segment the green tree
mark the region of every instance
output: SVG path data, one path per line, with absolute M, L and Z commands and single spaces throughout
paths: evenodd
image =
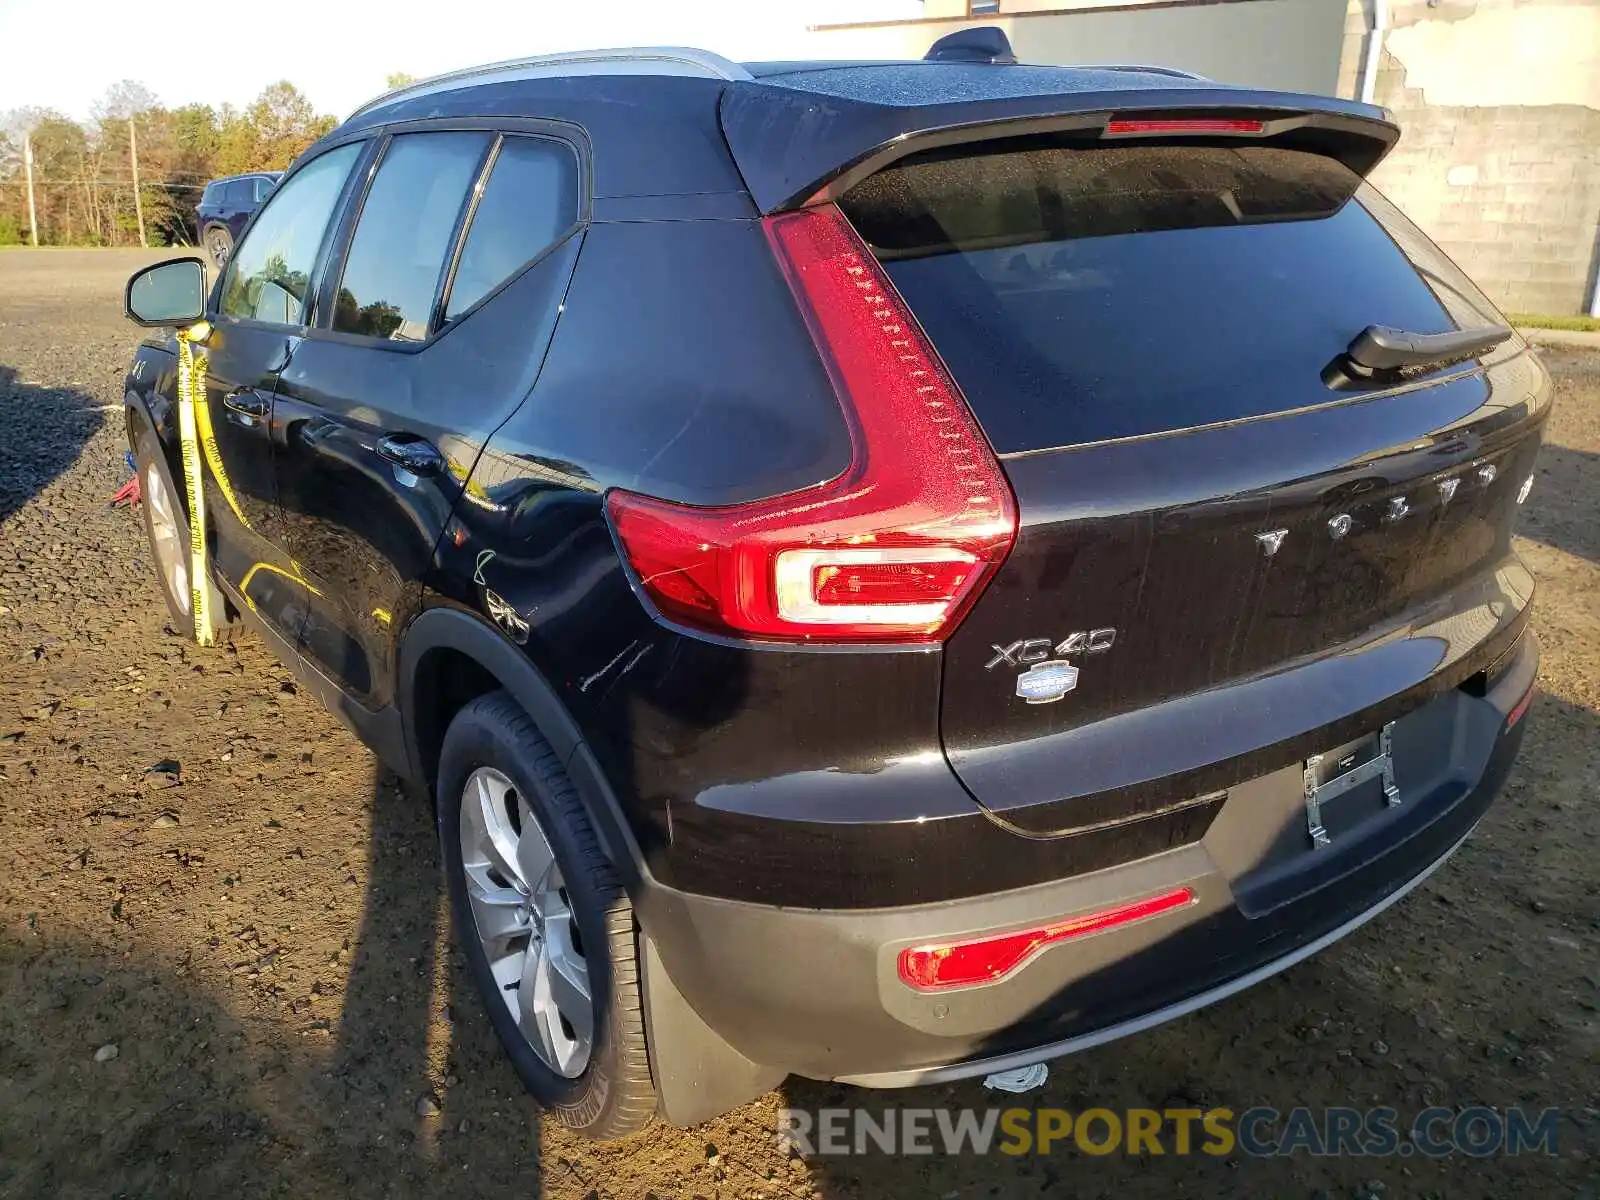
M 137 240 L 129 123 L 138 142 L 140 192 L 146 228 L 153 240 L 175 243 L 193 240 L 193 210 L 206 183 L 216 177 L 253 170 L 282 169 L 335 124 L 333 117 L 319 114 L 303 94 L 286 81 L 272 85 L 242 111 L 224 104 L 220 111 L 199 103 L 168 110 L 145 85 L 126 79 L 112 85 L 94 106 L 92 120 L 80 124 L 50 110 L 28 108 L 0 114 L 0 237 L 26 239 L 28 222 L 22 151 L 25 136 L 32 139 L 40 241 L 61 244 L 135 244 Z
M 60 113 L 49 112 L 33 122 L 31 129 L 40 241 L 54 244 L 101 243 L 105 237 L 96 195 L 98 181 L 92 173 L 98 165 L 91 156 L 88 135 L 84 128 Z
M 248 151 L 233 170 L 282 170 L 315 141 L 333 128 L 336 122 L 331 116 L 319 115 L 308 99 L 288 81 L 282 81 L 267 88 L 239 117 L 245 128 L 237 131 L 233 148 L 242 149 L 247 142 Z M 226 126 L 223 133 L 223 149 L 225 156 L 231 147 Z
M 408 85 L 417 81 L 417 77 L 407 72 L 390 72 L 386 77 L 386 89 L 394 90 Z

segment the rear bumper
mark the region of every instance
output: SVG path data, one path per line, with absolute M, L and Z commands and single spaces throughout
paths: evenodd
M 1534 683 L 1539 651 L 1530 631 L 1484 697 L 1456 691 L 1440 696 L 1397 726 L 1394 757 L 1403 803 L 1351 811 L 1326 848 L 1310 849 L 1299 769 L 1293 766 L 1234 788 L 1204 840 L 1103 871 L 977 898 L 887 909 L 828 911 L 755 905 L 655 888 L 639 904 L 648 942 L 644 983 L 653 1051 L 658 1058 L 680 1037 L 696 1046 L 693 1068 L 663 1071 L 663 1107 L 671 1120 L 696 1120 L 748 1097 L 714 1096 L 720 1056 L 741 1066 L 735 1074 L 760 1092 L 788 1073 L 888 1087 L 958 1079 L 1058 1056 L 1142 1030 L 1221 999 L 1303 959 L 1381 912 L 1437 868 L 1469 833 L 1499 791 L 1519 750 L 1525 723 L 1506 720 Z M 1020 971 L 996 983 L 939 993 L 914 992 L 897 975 L 897 955 L 908 946 L 1045 922 L 1181 886 L 1193 888 L 1198 902 L 1187 909 L 1048 949 Z M 693 1077 L 697 1100 L 674 1096 L 677 1076 Z
M 940 1067 L 903 1070 L 842 1077 L 841 1081 L 867 1087 L 889 1088 L 946 1083 L 1004 1071 L 1065 1056 L 1153 1028 L 1234 995 L 1306 959 L 1349 934 L 1402 899 L 1439 869 L 1467 838 L 1465 834 L 1445 854 L 1387 896 L 1330 931 L 1250 971 L 1148 1013 L 1074 1037 L 1002 1055 L 967 1060 Z

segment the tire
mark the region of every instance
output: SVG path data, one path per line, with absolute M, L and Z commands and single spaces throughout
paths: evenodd
M 189 581 L 189 547 L 190 529 L 181 493 L 172 477 L 167 460 L 151 427 L 137 414 L 132 419 L 132 450 L 141 492 L 140 507 L 150 553 L 174 632 L 191 641 L 196 640 Z M 209 578 L 204 582 L 208 590 L 213 641 L 230 641 L 234 627 L 229 623 L 225 599 Z
M 233 248 L 233 238 L 227 227 L 220 225 L 210 225 L 202 233 L 201 239 L 213 264 L 219 271 L 226 265 Z
M 496 1032 L 529 1093 L 562 1125 L 598 1141 L 637 1132 L 651 1122 L 657 1107 L 644 1029 L 633 909 L 601 849 L 582 802 L 554 751 L 520 707 L 502 690 L 477 698 L 457 713 L 442 741 L 437 795 L 437 822 L 457 937 Z M 559 1033 L 550 1035 L 559 1044 L 570 1034 L 580 1043 L 582 1021 L 568 1022 L 566 1014 L 581 1009 L 552 1000 L 558 981 L 529 964 L 535 960 L 572 964 L 581 959 L 588 993 L 590 1034 L 587 1054 L 559 1069 L 561 1047 L 542 1040 L 542 1019 L 527 1008 L 546 997 L 545 1019 L 558 1008 Z M 527 928 L 541 933 L 529 936 L 518 967 L 512 963 L 518 933 L 499 943 L 486 938 L 478 913 L 511 923 L 511 907 L 487 907 L 486 894 L 509 897 L 514 891 L 528 900 Z M 510 844 L 485 833 L 480 815 L 491 810 L 513 817 L 496 829 Z M 502 851 L 514 843 L 517 867 L 494 866 L 511 860 Z M 541 888 L 537 879 L 555 880 L 560 887 Z M 507 786 L 500 800 L 490 803 L 490 794 Z M 530 817 L 542 844 L 530 837 Z

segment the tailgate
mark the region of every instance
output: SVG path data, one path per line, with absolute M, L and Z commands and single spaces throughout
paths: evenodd
M 1365 374 L 1346 352 L 1369 325 L 1431 335 L 1497 326 L 1504 319 L 1455 267 L 1337 156 L 1285 139 L 1161 134 L 1108 145 L 1102 128 L 914 153 L 857 185 L 841 202 L 938 348 L 999 455 L 1017 497 L 1021 528 L 1012 555 L 947 646 L 941 724 L 948 759 L 978 800 L 1032 834 L 1068 831 L 1158 810 L 1304 756 L 1303 738 L 1391 701 L 1460 682 L 1517 624 L 1532 589 L 1509 544 L 1548 403 L 1548 378 L 1516 337 L 1477 357 Z

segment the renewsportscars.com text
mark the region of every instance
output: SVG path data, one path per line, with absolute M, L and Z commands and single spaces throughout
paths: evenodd
M 1407 1117 L 1394 1108 L 1298 1107 L 1285 1111 L 1261 1105 L 1238 1111 L 1228 1108 L 1109 1109 L 1009 1108 L 963 1109 L 925 1108 L 778 1110 L 778 1141 L 805 1155 L 1045 1155 L 1060 1152 L 1149 1156 L 1188 1155 L 1271 1157 L 1294 1156 L 1423 1157 L 1555 1154 L 1558 1110 L 1497 1109 L 1485 1106 L 1425 1108 Z

